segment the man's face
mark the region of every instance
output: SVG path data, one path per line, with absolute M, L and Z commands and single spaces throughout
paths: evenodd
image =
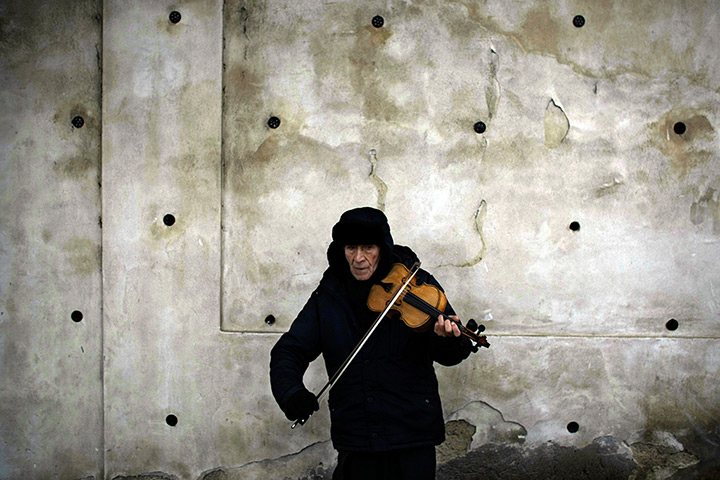
M 362 281 L 370 279 L 378 266 L 380 254 L 380 249 L 378 245 L 346 245 L 344 250 L 346 259 L 347 260 L 352 274 L 355 279 Z

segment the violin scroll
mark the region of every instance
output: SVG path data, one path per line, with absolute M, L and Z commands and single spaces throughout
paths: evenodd
M 485 330 L 484 325 L 478 325 L 474 319 L 469 319 L 465 327 L 459 320 L 455 320 L 449 317 L 445 317 L 455 322 L 458 326 L 461 333 L 474 341 L 475 343 L 472 348 L 473 353 L 479 351 L 480 346 L 487 348 L 491 346 L 484 335 L 479 335 L 475 332 L 481 332 Z

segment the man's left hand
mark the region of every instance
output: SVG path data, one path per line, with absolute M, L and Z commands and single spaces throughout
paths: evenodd
M 440 315 L 434 327 L 434 331 L 438 336 L 445 337 L 450 337 L 454 336 L 457 337 L 461 335 L 460 331 L 456 323 L 447 318 L 442 315 Z M 459 317 L 453 315 L 448 317 L 459 321 Z

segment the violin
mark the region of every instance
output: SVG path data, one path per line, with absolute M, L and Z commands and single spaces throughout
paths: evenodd
M 428 283 L 418 284 L 416 278 L 412 278 L 403 291 L 392 304 L 389 309 L 399 313 L 400 319 L 409 327 L 419 332 L 426 331 L 430 328 L 439 315 L 442 315 L 456 324 L 462 334 L 473 340 L 476 344 L 472 351 L 478 351 L 477 344 L 488 349 L 490 345 L 487 341 L 485 336 L 477 335 L 476 330 L 483 331 L 485 327 L 476 325 L 474 320 L 468 321 L 468 328 L 459 321 L 444 315 L 444 311 L 447 304 L 447 298 L 442 290 L 435 286 Z M 376 312 L 382 312 L 397 294 L 399 289 L 406 283 L 412 272 L 404 264 L 396 263 L 391 268 L 387 276 L 371 287 L 367 303 L 369 309 Z

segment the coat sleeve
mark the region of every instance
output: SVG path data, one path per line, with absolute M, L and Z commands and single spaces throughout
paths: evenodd
M 431 351 L 432 359 L 439 364 L 446 366 L 451 366 L 459 364 L 469 356 L 471 352 L 472 343 L 466 336 L 462 335 L 458 337 L 440 337 L 432 331 Z M 444 292 L 443 288 L 432 275 L 428 274 L 427 282 L 436 286 Z M 444 315 L 454 315 L 456 314 L 448 300 L 444 313 Z
M 270 380 L 273 396 L 281 409 L 285 410 L 288 399 L 295 393 L 304 388 L 303 377 L 310 363 L 318 357 L 321 352 L 321 343 L 319 327 L 318 306 L 318 296 L 316 290 L 313 294 L 292 324 L 288 332 L 284 333 L 271 350 L 270 359 Z

